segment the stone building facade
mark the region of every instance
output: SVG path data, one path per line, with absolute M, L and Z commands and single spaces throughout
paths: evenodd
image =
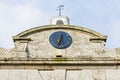
M 107 38 L 108 37 L 92 30 L 84 28 L 80 26 L 76 26 L 72 25 L 69 24 L 69 18 L 64 16 L 56 16 L 58 17 L 53 17 L 51 20 L 51 24 L 49 25 L 35 27 L 31 29 L 22 32 L 13 37 L 14 42 L 15 46 L 13 49 L 6 49 L 0 48 L 0 80 L 119 80 L 120 78 L 120 71 L 119 67 L 120 63 L 120 50 L 119 48 L 115 49 L 106 49 L 105 45 Z

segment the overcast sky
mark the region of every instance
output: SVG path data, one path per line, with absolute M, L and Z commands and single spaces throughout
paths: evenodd
M 14 47 L 12 36 L 14 36 L 23 31 L 34 27 L 45 25 L 49 25 L 50 23 L 50 19 L 52 16 L 56 16 L 58 15 L 58 11 L 57 13 L 56 9 L 60 4 L 64 5 L 64 9 L 62 10 L 62 14 L 69 17 L 70 19 L 70 24 L 80 26 L 94 30 L 104 35 L 106 35 L 108 36 L 106 46 L 108 48 L 115 48 L 120 47 L 120 0 L 0 0 L 0 47 L 6 48 L 10 48 Z

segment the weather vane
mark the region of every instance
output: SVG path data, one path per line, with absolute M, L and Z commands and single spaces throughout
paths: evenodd
M 64 5 L 59 5 L 59 7 L 57 7 L 57 10 L 60 17 L 61 15 L 61 10 L 63 9 Z

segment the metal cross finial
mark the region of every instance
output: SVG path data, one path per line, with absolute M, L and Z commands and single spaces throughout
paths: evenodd
M 61 16 L 61 10 L 63 9 L 64 5 L 59 5 L 59 7 L 57 9 L 58 13 L 59 11 L 59 16 Z

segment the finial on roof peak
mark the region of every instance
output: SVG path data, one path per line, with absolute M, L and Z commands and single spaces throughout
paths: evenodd
M 59 7 L 57 7 L 58 15 L 59 16 L 56 16 L 52 17 L 51 22 L 52 25 L 68 25 L 69 23 L 69 18 L 65 16 L 64 17 L 61 13 L 62 8 L 63 10 L 64 5 L 59 5 Z
M 63 12 L 61 12 L 64 6 L 65 5 L 60 5 L 57 7 L 58 15 L 61 16 L 63 15 L 61 13 Z

